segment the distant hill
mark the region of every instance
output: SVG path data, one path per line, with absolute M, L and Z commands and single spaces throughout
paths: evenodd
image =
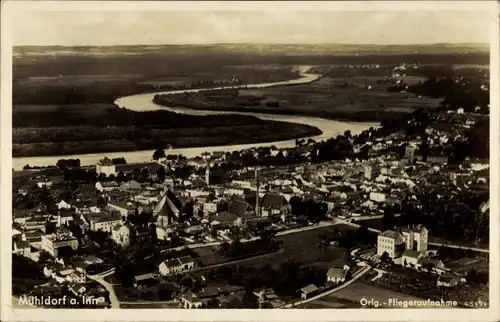
M 155 53 L 160 54 L 170 53 L 175 54 L 182 54 L 239 53 L 260 53 L 284 55 L 326 55 L 385 54 L 424 54 L 459 53 L 489 53 L 489 43 L 472 43 L 452 44 L 448 43 L 404 45 L 334 44 L 272 44 L 240 43 L 238 44 L 183 45 L 138 45 L 116 46 L 19 46 L 13 48 L 13 56 L 75 55 L 93 55 L 97 56 L 120 55 L 139 55 Z

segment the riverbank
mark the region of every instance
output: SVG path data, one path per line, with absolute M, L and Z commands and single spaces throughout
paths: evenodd
M 102 126 L 99 130 L 99 135 L 104 135 L 108 129 L 104 122 L 122 122 L 122 126 L 147 122 L 161 126 L 165 130 L 169 130 L 173 127 L 179 128 L 179 124 L 190 127 L 190 131 L 196 131 L 207 127 L 207 123 L 211 123 L 213 127 L 221 126 L 232 130 L 219 135 L 219 139 L 209 138 L 209 134 L 199 132 L 197 137 L 202 137 L 205 142 L 203 146 L 192 147 L 193 143 L 188 140 L 183 142 L 159 142 L 155 143 L 167 143 L 178 148 L 170 149 L 169 153 L 182 155 L 189 158 L 198 156 L 205 152 L 213 152 L 223 150 L 228 152 L 237 151 L 258 147 L 266 147 L 289 148 L 294 147 L 296 138 L 311 138 L 316 141 L 325 140 L 341 134 L 348 130 L 354 135 L 370 128 L 379 126 L 379 122 L 349 122 L 305 116 L 285 115 L 242 112 L 218 112 L 188 109 L 179 107 L 164 107 L 153 103 L 154 95 L 201 91 L 197 89 L 184 91 L 175 91 L 141 94 L 123 97 L 116 100 L 114 104 L 122 109 L 112 108 L 108 110 L 105 118 L 94 118 Z M 44 155 L 37 152 L 29 152 L 25 149 L 22 153 L 16 151 L 14 155 L 23 155 L 23 157 L 13 157 L 13 170 L 21 170 L 25 165 L 36 166 L 47 166 L 54 165 L 60 158 L 80 159 L 82 166 L 95 165 L 102 157 L 117 158 L 123 157 L 130 163 L 139 163 L 150 159 L 158 144 L 154 147 L 143 149 L 146 145 L 139 145 L 143 141 L 135 139 L 137 132 L 136 128 L 125 133 L 131 139 L 128 147 L 116 144 L 119 142 L 106 142 L 110 138 L 106 136 L 92 144 L 95 152 L 94 146 L 106 147 L 107 152 L 86 153 L 82 152 L 60 152 L 56 154 Z M 320 78 L 318 74 L 306 74 L 311 66 L 298 66 L 302 78 L 285 81 L 246 85 L 247 88 L 267 88 L 277 86 L 310 83 Z M 240 125 L 261 124 L 268 124 L 267 134 L 256 127 L 252 133 L 246 130 L 239 131 L 239 137 L 235 134 L 233 121 L 228 121 L 227 116 L 238 120 Z M 59 144 L 51 147 L 51 151 L 60 151 L 70 144 L 65 137 Z M 36 144 L 42 146 L 47 138 L 35 131 L 29 135 L 39 138 Z M 142 125 L 141 129 L 152 130 L 152 126 Z M 283 123 L 266 123 L 266 121 L 277 121 Z M 280 124 L 274 129 L 269 124 Z M 73 120 L 77 123 L 79 118 L 74 116 Z M 22 143 L 14 140 L 14 145 Z M 45 135 L 49 135 L 50 131 L 45 131 Z M 277 127 L 283 130 L 276 132 Z M 76 147 L 80 144 L 72 144 Z
M 368 114 L 366 111 L 338 112 L 315 111 L 309 110 L 293 110 L 274 108 L 243 106 L 233 106 L 227 105 L 223 107 L 212 107 L 193 102 L 176 102 L 172 103 L 167 101 L 165 96 L 159 95 L 154 98 L 153 102 L 158 105 L 168 107 L 174 105 L 178 107 L 188 109 L 200 111 L 211 111 L 215 113 L 219 112 L 232 113 L 230 112 L 245 113 L 253 113 L 273 115 L 295 116 L 321 118 L 325 119 L 350 122 L 380 122 L 384 120 L 400 118 L 403 115 L 408 114 L 405 112 L 375 110 Z
M 314 126 L 278 121 L 259 121 L 254 124 L 231 125 L 202 128 L 179 128 L 175 129 L 153 128 L 143 128 L 127 126 L 104 128 L 85 126 L 74 127 L 20 128 L 13 129 L 13 144 L 12 148 L 13 157 L 66 156 L 76 154 L 128 152 L 155 149 L 161 146 L 169 145 L 175 149 L 197 147 L 218 146 L 223 147 L 228 145 L 272 142 L 321 135 L 322 131 Z

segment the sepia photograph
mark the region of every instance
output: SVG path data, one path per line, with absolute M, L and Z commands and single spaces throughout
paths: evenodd
M 434 320 L 494 321 L 500 319 L 498 288 L 498 147 L 498 39 L 498 3 L 486 1 L 302 2 L 263 2 L 2 1 L 1 203 L 2 209 L 2 321 L 171 320 L 179 321 Z

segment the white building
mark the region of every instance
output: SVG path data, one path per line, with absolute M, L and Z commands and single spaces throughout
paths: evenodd
M 116 168 L 111 159 L 105 157 L 99 161 L 96 166 L 96 171 L 98 175 L 102 173 L 108 176 L 112 175 L 116 175 Z
M 71 207 L 72 206 L 63 200 L 61 200 L 58 204 L 57 202 L 57 207 L 59 210 L 64 209 L 70 209 Z
M 37 182 L 37 186 L 40 188 L 46 187 L 47 188 L 51 187 L 52 185 L 52 181 L 50 181 L 46 179 L 45 180 Z
M 386 194 L 378 192 L 370 192 L 369 199 L 375 202 L 381 203 L 386 201 Z
M 390 256 L 388 257 L 394 258 L 399 257 L 398 250 L 399 245 L 403 244 L 404 242 L 403 236 L 399 233 L 391 230 L 387 230 L 380 234 L 379 233 L 377 244 L 377 255 L 382 256 L 385 252 Z
M 114 181 L 110 181 L 112 182 L 96 182 L 95 187 L 99 192 L 107 192 L 115 190 L 117 190 L 120 188 L 120 184 Z
M 111 232 L 112 236 L 112 239 L 119 245 L 123 247 L 127 247 L 130 243 L 130 228 L 124 225 L 118 224 L 113 227 L 113 228 Z
M 90 223 L 90 230 L 95 231 L 102 231 L 110 233 L 112 231 L 113 227 L 121 223 L 121 216 L 115 213 L 102 213 L 100 214 L 96 214 L 91 216 Z
M 188 256 L 178 258 L 164 261 L 159 266 L 159 271 L 162 276 L 166 276 L 167 275 L 181 272 L 193 269 L 195 267 L 195 263 L 193 259 L 192 258 Z
M 205 215 L 208 214 L 213 214 L 217 212 L 217 203 L 211 202 L 205 202 L 203 205 L 203 212 Z
M 405 245 L 405 249 L 409 250 L 413 250 L 423 252 L 427 251 L 428 243 L 428 230 L 424 227 L 420 225 L 418 225 L 402 229 L 402 234 L 404 239 Z
M 70 246 L 75 251 L 78 247 L 78 240 L 70 234 L 54 233 L 56 234 L 44 235 L 41 238 L 41 246 L 42 250 L 45 250 L 51 254 L 52 256 L 57 257 L 58 255 L 58 249 L 65 246 Z
M 347 267 L 341 268 L 335 268 L 333 267 L 329 269 L 326 275 L 327 275 L 327 282 L 337 283 L 341 283 L 345 282 L 346 277 L 349 269 L 348 266 Z
M 417 267 L 419 259 L 424 257 L 426 252 L 422 252 L 414 250 L 405 250 L 402 256 L 402 262 L 401 262 L 404 267 Z
M 195 294 L 190 291 L 185 294 L 181 296 L 179 296 L 178 300 L 181 304 L 181 306 L 185 309 L 194 309 L 201 308 L 203 304 L 203 303 Z

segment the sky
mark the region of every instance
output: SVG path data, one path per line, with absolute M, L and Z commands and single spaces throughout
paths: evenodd
M 203 44 L 224 43 L 277 43 L 298 44 L 311 43 L 376 44 L 412 44 L 490 42 L 489 34 L 491 18 L 485 12 L 455 11 L 408 11 L 354 11 L 346 12 L 332 11 L 328 12 L 316 11 L 301 12 L 297 11 L 166 11 L 162 12 L 132 11 L 115 12 L 111 11 L 23 11 L 12 16 L 12 29 L 13 45 L 52 45 L 75 46 L 96 45 L 100 46 L 115 45 Z

